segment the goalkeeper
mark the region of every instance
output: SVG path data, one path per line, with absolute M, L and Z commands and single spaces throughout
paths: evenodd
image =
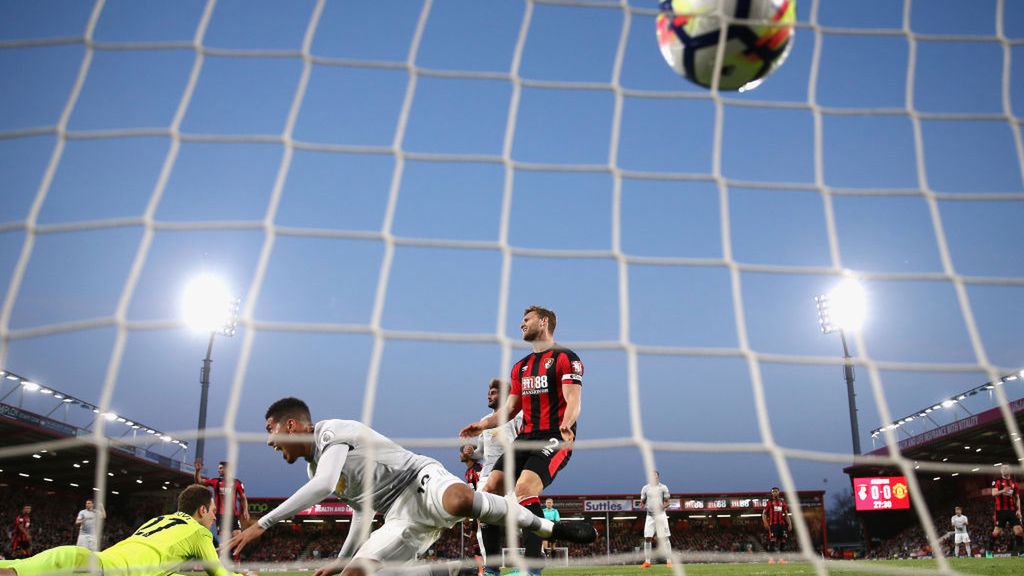
M 133 535 L 100 552 L 93 552 L 86 548 L 77 546 L 62 546 L 50 549 L 25 559 L 0 561 L 0 576 L 31 576 L 93 571 L 104 576 L 163 576 L 173 574 L 176 567 L 188 561 L 201 561 L 209 576 L 227 576 L 231 574 L 221 564 L 214 548 L 210 526 L 216 521 L 212 493 L 204 486 L 192 485 L 180 492 L 177 513 L 156 517 L 143 524 Z

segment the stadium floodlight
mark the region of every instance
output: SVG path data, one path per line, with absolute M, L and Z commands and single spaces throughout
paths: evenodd
M 40 385 L 30 382 L 26 381 L 22 383 L 23 389 L 30 392 L 34 392 L 40 390 Z
M 210 334 L 207 351 L 200 374 L 201 394 L 199 410 L 198 429 L 199 436 L 196 446 L 196 460 L 201 461 L 204 456 L 207 408 L 214 338 L 218 334 L 229 337 L 233 336 L 236 331 L 241 300 L 235 297 L 224 280 L 212 274 L 204 273 L 193 278 L 186 286 L 183 297 L 183 318 L 186 324 L 195 330 Z
M 212 274 L 202 274 L 195 277 L 186 285 L 182 300 L 183 321 L 191 328 L 198 332 L 206 333 L 211 332 L 220 332 L 225 333 L 233 331 L 237 320 L 237 299 L 233 296 L 229 287 L 221 278 Z
M 846 338 L 846 331 L 859 331 L 863 326 L 866 313 L 866 298 L 864 289 L 861 284 L 852 278 L 845 278 L 826 295 L 820 295 L 815 298 L 818 315 L 819 326 L 823 334 L 839 333 L 844 352 L 844 375 L 847 387 L 853 453 L 858 456 L 861 452 L 854 383 L 855 379 L 854 367 Z

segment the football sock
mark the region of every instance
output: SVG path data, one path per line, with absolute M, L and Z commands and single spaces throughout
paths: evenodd
M 528 532 L 524 530 L 523 537 L 523 543 L 526 558 L 542 558 L 541 547 L 544 537 L 533 531 Z M 554 524 L 544 519 L 543 509 L 541 505 L 538 497 L 529 497 L 520 501 L 520 505 L 530 512 L 538 519 L 549 523 Z M 550 536 L 549 532 L 546 536 Z
M 511 509 L 504 497 L 489 493 L 475 492 L 472 513 L 472 517 L 479 520 L 487 525 L 492 524 L 503 524 L 507 521 L 514 522 L 518 527 L 531 533 L 538 532 L 540 536 L 549 537 L 554 523 L 534 514 L 528 509 L 520 505 L 513 505 Z M 539 557 L 539 540 L 537 552 Z
M 651 562 L 651 550 L 652 546 L 651 541 L 645 540 L 644 545 L 644 557 L 646 562 Z
M 503 532 L 505 529 L 502 525 L 481 524 L 481 538 L 482 550 L 485 560 L 486 567 L 499 567 L 501 563 L 501 545 Z

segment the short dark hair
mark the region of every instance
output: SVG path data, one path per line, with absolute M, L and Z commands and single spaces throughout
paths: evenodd
M 524 312 L 524 316 L 530 312 L 534 312 L 541 318 L 547 319 L 549 330 L 549 332 L 553 335 L 555 331 L 557 320 L 555 312 L 537 305 L 530 305 Z
M 500 378 L 495 378 L 491 380 L 488 390 L 489 389 L 498 389 L 500 390 L 502 382 Z
M 184 489 L 178 496 L 177 511 L 191 515 L 195 515 L 202 506 L 211 506 L 213 499 L 213 493 L 203 485 L 193 484 Z
M 221 461 L 220 460 L 219 465 L 228 466 L 228 461 Z
M 278 400 L 272 404 L 267 410 L 264 419 L 273 419 L 279 421 L 290 418 L 307 422 L 311 422 L 311 417 L 308 405 L 303 401 L 294 397 L 287 397 Z

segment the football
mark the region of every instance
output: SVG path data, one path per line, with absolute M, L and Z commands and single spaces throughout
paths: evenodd
M 699 85 L 710 89 L 716 76 L 716 59 L 723 40 L 719 89 L 744 91 L 753 89 L 784 62 L 791 48 L 796 12 L 796 0 L 662 0 L 656 22 L 657 39 L 662 55 L 674 71 Z M 722 29 L 723 24 L 727 26 L 723 39 Z

